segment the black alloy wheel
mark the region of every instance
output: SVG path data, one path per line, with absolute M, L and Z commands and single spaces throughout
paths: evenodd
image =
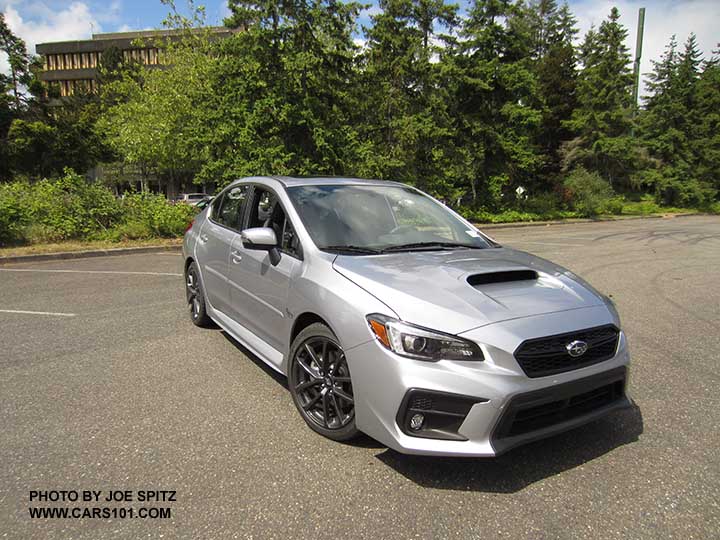
M 292 363 L 289 372 L 289 385 L 295 403 L 302 416 L 312 429 L 334 440 L 346 440 L 356 436 L 354 398 L 350 373 L 345 354 L 334 335 L 324 324 L 314 324 L 302 331 L 293 344 Z
M 212 324 L 211 320 L 206 311 L 204 294 L 197 267 L 194 261 L 187 268 L 185 277 L 186 285 L 186 295 L 190 310 L 191 319 L 194 324 L 201 327 L 207 327 Z

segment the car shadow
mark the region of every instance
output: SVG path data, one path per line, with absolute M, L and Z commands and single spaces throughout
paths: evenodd
M 288 391 L 288 399 L 292 400 L 288 387 L 287 378 L 270 367 L 252 352 L 226 332 L 220 329 L 220 332 L 226 340 L 277 383 Z M 351 440 L 337 443 L 353 447 L 376 449 L 382 449 L 386 448 L 385 446 L 365 434 L 361 433 L 358 437 Z
M 237 350 L 245 356 L 277 383 L 287 390 L 288 389 L 287 378 L 269 366 L 243 345 L 236 340 L 224 330 L 220 330 L 220 332 L 226 340 L 232 344 Z
M 644 430 L 642 414 L 638 406 L 633 405 L 609 416 L 571 431 L 517 448 L 496 458 L 444 458 L 404 455 L 390 449 L 377 455 L 377 459 L 420 486 L 459 491 L 478 491 L 496 493 L 515 493 L 535 482 L 587 463 L 617 448 L 637 441 Z
M 441 489 L 511 493 L 518 491 L 535 482 L 591 461 L 621 446 L 637 441 L 643 430 L 643 419 L 639 407 L 633 406 L 577 429 L 512 450 L 497 458 L 451 458 L 405 455 L 388 448 L 379 442 L 364 434 L 350 441 L 339 443 L 352 447 L 382 450 L 375 457 L 418 485 Z M 279 385 L 288 390 L 287 378 L 270 367 L 252 352 L 223 330 L 219 330 L 224 338 Z

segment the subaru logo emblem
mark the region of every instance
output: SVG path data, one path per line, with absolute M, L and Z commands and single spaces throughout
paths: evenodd
M 569 355 L 573 357 L 579 357 L 583 355 L 587 351 L 588 347 L 587 342 L 576 340 L 571 342 L 566 345 L 566 349 Z

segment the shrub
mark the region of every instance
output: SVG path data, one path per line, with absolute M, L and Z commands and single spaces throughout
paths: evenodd
M 24 241 L 24 237 L 23 230 L 29 221 L 24 201 L 29 190 L 29 184 L 22 182 L 15 182 L 10 184 L 0 184 L 0 246 L 12 243 L 16 243 Z
M 26 200 L 28 221 L 42 231 L 43 241 L 53 241 L 77 238 L 84 238 L 95 231 L 108 229 L 120 221 L 121 213 L 120 206 L 110 190 L 100 184 L 88 182 L 86 179 L 66 168 L 64 176 L 54 180 L 43 180 L 31 186 L 28 191 Z
M 142 224 L 148 228 L 152 236 L 169 237 L 181 236 L 192 219 L 196 211 L 195 207 L 183 204 L 174 205 L 168 202 L 163 195 L 148 193 L 132 193 L 125 195 L 122 205 L 127 222 L 133 222 Z
M 719 201 L 712 204 L 708 206 L 708 212 L 712 214 L 720 215 L 720 201 Z
M 571 206 L 580 214 L 586 216 L 593 216 L 598 214 L 603 206 L 614 194 L 613 190 L 609 183 L 600 177 L 597 172 L 590 172 L 582 167 L 576 167 L 564 181 L 564 186 L 568 193 Z
M 102 240 L 108 240 L 114 242 L 152 238 L 154 236 L 153 232 L 146 223 L 135 221 L 131 221 L 116 226 L 113 228 L 97 236 L 96 238 Z
M 539 221 L 578 218 L 578 213 L 571 211 L 557 210 L 541 214 L 528 212 L 522 212 L 514 210 L 507 210 L 497 213 L 493 213 L 483 210 L 466 210 L 462 212 L 465 217 L 471 221 L 478 223 L 510 223 L 532 221 Z
M 551 192 L 549 193 L 540 193 L 530 196 L 523 202 L 522 207 L 525 211 L 544 215 L 556 212 L 562 207 L 562 202 L 558 194 Z
M 623 197 L 612 197 L 603 203 L 600 208 L 600 212 L 604 214 L 621 215 L 625 206 L 625 202 Z
M 23 243 L 43 243 L 74 239 L 100 239 L 116 241 L 157 237 L 174 237 L 182 235 L 197 209 L 184 204 L 174 205 L 168 202 L 163 195 L 151 194 L 129 194 L 121 201 L 116 198 L 111 190 L 101 184 L 86 181 L 82 176 L 66 169 L 62 177 L 55 179 L 45 179 L 33 184 L 26 181 L 18 181 L 0 185 L 0 245 Z
M 23 242 L 29 244 L 51 243 L 59 241 L 56 231 L 45 225 L 36 223 L 33 223 L 24 228 L 23 233 Z

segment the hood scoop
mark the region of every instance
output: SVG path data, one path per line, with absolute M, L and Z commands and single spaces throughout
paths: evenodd
M 467 277 L 467 282 L 472 286 L 477 286 L 512 282 L 523 281 L 536 281 L 538 278 L 538 272 L 528 269 L 521 270 L 513 270 L 490 272 L 471 275 Z

